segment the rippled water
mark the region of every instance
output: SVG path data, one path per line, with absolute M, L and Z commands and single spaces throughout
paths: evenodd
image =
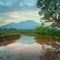
M 14 42 L 6 46 L 2 46 L 0 47 L 0 60 L 49 60 L 49 59 L 46 59 L 46 57 L 43 55 L 46 54 L 46 50 L 47 52 L 50 52 L 50 53 L 47 53 L 47 55 L 50 54 L 51 52 L 50 52 L 50 49 L 52 51 L 52 50 L 54 51 L 60 48 L 60 45 L 59 45 L 60 44 L 60 42 L 57 42 L 57 43 L 59 46 L 58 47 L 57 49 L 56 47 L 52 46 L 52 44 L 47 44 L 49 41 L 47 43 L 44 43 L 45 41 L 42 41 L 39 37 L 37 40 L 34 36 L 25 36 L 23 35 L 20 37 L 20 39 L 18 39 Z M 53 56 L 52 59 L 50 59 L 50 60 L 53 60 Z M 42 45 L 41 43 L 43 43 Z M 45 59 L 42 58 L 45 58 Z M 55 55 L 55 54 L 53 53 Z M 57 45 L 56 45 L 57 46 Z M 59 56 L 60 56 L 60 55 Z M 50 57 L 51 58 L 51 57 Z M 56 58 L 55 59 L 56 59 Z

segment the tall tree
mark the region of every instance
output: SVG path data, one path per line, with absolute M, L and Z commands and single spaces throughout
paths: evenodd
M 51 21 L 52 21 L 56 22 L 60 24 L 60 0 L 38 0 L 37 3 L 37 7 L 40 8 L 39 15 L 44 15 L 43 18 L 44 19 Z

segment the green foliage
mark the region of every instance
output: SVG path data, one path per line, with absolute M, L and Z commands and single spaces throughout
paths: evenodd
M 20 33 L 20 30 L 12 29 L 0 29 L 0 35 L 9 34 L 11 34 L 12 32 L 12 34 L 16 33 Z
M 1 29 L 0 32 L 0 36 L 8 36 L 12 35 L 10 36 L 15 35 L 19 35 L 23 34 L 24 35 L 33 36 L 34 34 L 32 28 L 31 30 L 29 29 L 20 30 L 12 29 Z
M 20 31 L 21 30 L 11 29 L 0 29 L 0 42 L 9 41 L 10 40 L 14 40 L 20 37 L 21 36 Z
M 53 27 L 49 27 L 41 26 L 37 28 L 34 30 L 34 33 L 36 33 L 36 35 L 49 36 L 53 37 L 57 37 L 60 38 L 60 30 L 58 30 L 55 28 Z
M 52 18 L 52 20 L 54 20 L 55 22 L 60 23 L 60 0 L 39 0 L 37 1 L 37 7 L 40 8 L 40 11 L 39 14 L 43 14 L 44 16 L 43 18 L 48 19 L 49 20 L 50 18 Z M 58 15 L 58 16 L 57 16 Z M 58 18 L 57 18 L 58 17 Z

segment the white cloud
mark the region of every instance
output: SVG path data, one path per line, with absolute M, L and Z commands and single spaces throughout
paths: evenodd
M 35 7 L 36 7 L 37 0 L 0 0 L 0 6 L 4 6 L 0 8 L 0 25 L 3 25 L 8 23 L 11 23 L 11 22 L 20 22 L 20 21 L 25 21 L 25 20 L 32 20 L 37 22 L 41 22 L 39 20 L 40 19 L 40 16 L 38 15 L 38 10 L 37 11 Z M 7 7 L 10 7 L 10 8 L 7 8 Z M 4 21 L 1 23 L 1 21 Z M 23 8 L 24 10 L 22 10 Z M 26 7 L 26 10 L 25 10 Z M 19 8 L 17 9 L 17 8 Z M 3 8 L 4 7 L 4 8 Z M 28 8 L 27 8 L 28 7 Z M 31 10 L 30 10 L 31 9 Z M 35 9 L 35 10 L 34 9 Z M 21 10 L 22 10 L 22 11 Z
M 35 10 L 32 10 L 28 11 L 24 11 L 12 12 L 8 15 L 15 20 L 15 22 L 19 21 L 18 22 L 20 21 L 27 20 L 33 20 L 37 22 L 40 22 L 39 18 L 40 20 L 40 16 L 38 14 L 38 10 L 34 11 Z
M 3 25 L 5 21 L 5 25 L 6 23 L 19 22 L 28 20 L 32 20 L 39 23 L 40 21 L 40 16 L 38 14 L 38 10 L 28 10 L 24 11 L 20 11 L 10 12 L 4 15 L 6 16 L 7 14 L 7 17 L 1 17 L 0 20 L 3 19 L 3 23 L 2 23 Z M 9 18 L 8 19 L 8 17 L 9 17 Z M 1 25 L 1 24 L 0 23 L 0 25 Z

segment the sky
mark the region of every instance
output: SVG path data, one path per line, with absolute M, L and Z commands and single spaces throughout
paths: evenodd
M 40 16 L 38 14 L 39 9 L 36 7 L 37 1 L 38 0 L 0 0 L 0 26 L 3 25 L 5 25 L 13 22 L 17 23 L 22 21 L 31 20 L 38 22 L 40 22 Z

